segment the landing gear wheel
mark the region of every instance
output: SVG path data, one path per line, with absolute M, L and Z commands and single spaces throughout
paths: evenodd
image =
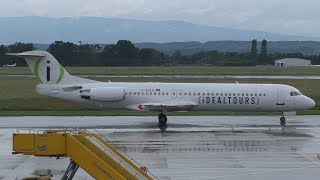
M 286 119 L 285 117 L 281 117 L 280 120 L 281 123 L 285 123 Z
M 286 119 L 284 116 L 280 118 L 280 125 L 283 126 L 287 123 L 285 123 Z
M 159 122 L 159 124 L 164 125 L 166 124 L 167 120 L 167 116 L 162 113 L 161 112 L 158 116 Z

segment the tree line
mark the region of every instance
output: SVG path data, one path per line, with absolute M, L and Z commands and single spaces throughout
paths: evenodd
M 48 51 L 64 66 L 163 66 L 186 65 L 203 65 L 226 66 L 252 66 L 273 64 L 273 60 L 284 58 L 301 58 L 311 60 L 313 64 L 320 64 L 320 55 L 305 55 L 299 52 L 295 53 L 268 53 L 267 40 L 261 40 L 261 51 L 257 53 L 258 40 L 252 40 L 251 49 L 247 52 L 243 53 L 231 52 L 221 52 L 216 50 L 199 52 L 191 55 L 183 55 L 179 50 L 171 54 L 166 54 L 151 48 L 136 48 L 133 43 L 127 40 L 120 40 L 115 44 L 109 44 L 103 47 L 98 44 L 75 44 L 70 42 L 56 41 L 49 45 Z M 35 44 L 18 42 L 8 46 L 0 45 L 0 64 L 8 64 L 17 63 L 18 66 L 26 66 L 25 62 L 17 59 L 17 57 L 5 56 L 5 53 L 10 52 L 20 52 L 34 50 L 36 49 L 34 45 Z

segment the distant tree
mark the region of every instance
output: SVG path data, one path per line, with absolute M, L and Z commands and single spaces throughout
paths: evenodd
M 251 46 L 251 50 L 250 54 L 252 58 L 256 58 L 257 54 L 257 41 L 255 38 L 253 41 L 252 39 Z
M 139 50 L 139 54 L 140 64 L 144 66 L 151 65 L 160 65 L 162 62 L 162 56 L 159 52 L 154 49 L 150 48 L 143 48 Z
M 135 47 L 133 43 L 127 40 L 119 40 L 116 45 L 117 51 L 118 52 L 117 55 L 118 58 L 137 58 L 138 53 L 138 49 Z
M 261 51 L 259 59 L 260 59 L 260 63 L 262 64 L 267 63 L 271 63 L 267 61 L 269 60 L 268 59 L 267 54 L 268 53 L 267 48 L 267 40 L 263 39 L 261 42 Z
M 8 48 L 6 46 L 2 45 L 0 45 L 0 63 L 1 65 L 5 64 L 9 64 L 7 56 L 4 54 L 8 52 Z
M 21 52 L 34 50 L 36 49 L 34 45 L 32 43 L 28 43 L 16 42 L 17 43 L 8 46 L 9 52 L 17 53 Z
M 114 45 L 106 45 L 102 53 L 102 56 L 104 60 L 106 65 L 117 66 L 134 66 L 138 65 L 138 57 L 139 49 L 135 47 L 133 43 L 127 40 L 120 40 Z
M 100 52 L 101 50 L 101 46 L 98 44 L 95 44 L 91 45 L 93 51 L 96 52 Z
M 183 61 L 183 57 L 180 51 L 181 50 L 176 50 L 172 55 L 171 57 L 173 65 L 174 64 L 179 64 Z
M 18 53 L 28 51 L 34 50 L 36 49 L 34 45 L 31 43 L 27 43 L 17 42 L 13 44 L 8 46 L 8 52 L 14 53 Z M 6 56 L 7 62 L 7 64 L 17 63 L 17 66 L 26 66 L 26 65 L 25 61 L 21 61 L 21 59 L 17 57 L 12 56 L 8 56 L 7 58 Z
M 257 41 L 255 38 L 253 41 L 252 39 L 251 45 L 250 58 L 255 61 L 256 61 L 257 55 Z
M 76 65 L 82 66 L 86 66 L 90 65 L 93 66 L 97 66 L 102 65 L 103 61 L 102 63 L 100 56 L 100 51 L 101 47 L 97 44 L 80 44 L 78 47 L 78 51 L 76 54 L 77 62 L 74 62 L 78 64 Z
M 6 52 L 7 53 L 8 52 L 8 48 L 6 46 L 2 45 L 0 45 L 0 56 L 4 56 Z
M 251 48 L 250 52 L 242 53 L 236 52 L 224 52 L 215 50 L 211 51 L 203 51 L 195 53 L 191 53 L 193 50 L 183 54 L 178 50 L 171 54 L 166 54 L 151 48 L 145 48 L 139 49 L 135 47 L 133 43 L 127 40 L 120 40 L 115 44 L 110 44 L 102 47 L 98 44 L 86 44 L 82 42 L 75 44 L 70 42 L 56 41 L 49 46 L 48 50 L 62 65 L 73 66 L 100 66 L 104 65 L 111 66 L 136 66 L 175 65 L 179 64 L 190 65 L 207 65 L 230 66 L 244 66 L 260 64 L 272 64 L 272 60 L 274 60 L 288 57 L 308 59 L 312 61 L 313 64 L 320 64 L 320 55 L 317 55 L 310 53 L 306 55 L 302 53 L 306 51 L 306 48 L 301 48 L 295 51 L 297 52 L 287 51 L 288 53 L 273 52 L 268 54 L 268 43 L 265 39 L 261 43 L 261 50 L 260 55 L 257 55 L 257 40 L 255 39 L 251 41 Z M 0 45 L 0 65 L 5 64 L 11 64 L 16 62 L 18 66 L 25 65 L 23 60 L 22 62 L 20 58 L 3 55 L 7 52 L 20 52 L 34 50 L 35 48 L 32 43 L 24 43 L 18 42 L 8 46 Z M 315 52 L 311 48 L 308 52 Z
M 68 66 L 74 65 L 75 66 L 79 66 L 80 64 L 81 63 L 77 62 L 77 54 L 79 51 L 78 45 L 75 44 L 70 42 L 58 41 L 53 42 L 55 43 L 50 44 L 47 50 L 50 53 L 63 65 Z
M 207 53 L 202 51 L 201 52 L 195 53 L 191 55 L 186 64 L 201 64 L 206 63 L 204 64 L 208 63 L 212 64 L 212 63 L 208 57 L 207 59 Z
M 261 43 L 261 52 L 260 56 L 262 57 L 266 57 L 267 55 L 267 40 L 263 39 Z
M 113 57 L 118 57 L 118 51 L 116 45 L 112 44 L 113 45 L 108 45 L 108 44 L 104 47 L 103 54 L 105 57 L 111 57 L 115 58 Z

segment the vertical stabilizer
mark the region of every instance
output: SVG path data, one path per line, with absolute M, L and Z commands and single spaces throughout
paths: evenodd
M 75 77 L 70 75 L 53 56 L 49 53 L 45 51 L 41 51 L 35 50 L 37 51 L 30 51 L 19 53 L 7 53 L 7 55 L 11 55 L 20 57 L 24 58 L 30 68 L 36 79 L 40 84 L 73 84 L 77 83 L 94 82 L 94 81 L 87 79 Z

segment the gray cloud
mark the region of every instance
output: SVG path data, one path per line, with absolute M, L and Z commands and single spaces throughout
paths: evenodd
M 114 17 L 135 19 L 156 20 L 181 20 L 199 24 L 228 27 L 243 29 L 252 29 L 278 33 L 320 37 L 320 29 L 318 8 L 320 4 L 319 0 L 306 0 L 304 1 L 296 0 L 223 0 L 131 0 L 44 0 L 1 0 L 0 5 L 0 16 L 38 16 L 61 17 L 97 16 L 102 17 Z

